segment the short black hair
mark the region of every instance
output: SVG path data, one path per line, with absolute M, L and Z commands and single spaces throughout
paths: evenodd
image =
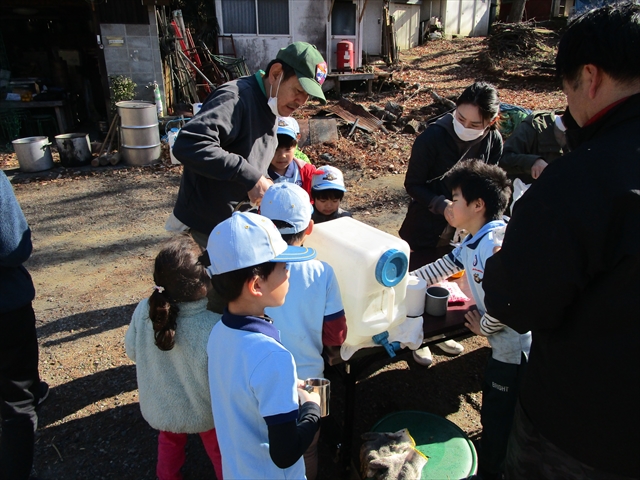
M 479 81 L 474 83 L 465 89 L 456 101 L 456 105 L 469 104 L 477 106 L 484 121 L 491 121 L 499 114 L 500 104 L 496 88 L 492 85 L 488 83 Z M 497 127 L 498 121 L 491 125 L 492 129 Z
M 273 272 L 277 264 L 276 262 L 265 262 L 265 263 L 254 266 L 232 271 L 217 275 L 211 276 L 211 284 L 214 289 L 226 303 L 233 301 L 240 297 L 244 284 L 256 276 L 265 279 Z
M 286 63 L 278 59 L 273 59 L 268 65 L 265 71 L 265 75 L 268 76 L 270 72 L 271 67 L 276 64 L 281 64 L 284 75 L 282 79 L 283 82 L 295 75 L 295 70 L 290 66 Z
M 329 189 L 317 190 L 312 188 L 311 193 L 311 198 L 315 200 L 317 199 L 324 200 L 342 200 L 344 196 L 344 191 L 337 189 Z
M 292 234 L 281 234 L 281 236 L 287 244 L 292 245 L 302 240 L 306 233 L 308 227 L 296 233 Z M 292 228 L 293 226 L 288 222 L 281 220 L 272 219 L 272 221 L 278 229 L 285 228 Z
M 277 134 L 278 143 L 278 147 L 276 148 L 282 148 L 289 149 L 297 146 L 297 139 L 294 138 L 289 135 L 285 134 Z
M 640 3 L 633 0 L 626 0 L 586 11 L 571 19 L 568 28 L 560 40 L 556 60 L 556 72 L 559 78 L 571 82 L 577 80 L 581 67 L 588 64 L 596 65 L 615 80 L 625 83 L 640 80 Z
M 486 207 L 485 218 L 488 221 L 501 219 L 506 208 L 512 191 L 511 183 L 503 169 L 496 165 L 487 164 L 477 159 L 469 159 L 458 163 L 447 173 L 446 180 L 451 189 L 459 188 L 467 204 L 475 200 L 482 199 Z

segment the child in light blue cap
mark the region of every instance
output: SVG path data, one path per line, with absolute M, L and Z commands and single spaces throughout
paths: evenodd
M 289 286 L 288 264 L 314 259 L 315 250 L 287 245 L 271 220 L 257 214 L 236 212 L 228 219 L 217 225 L 210 234 L 207 246 L 208 260 L 203 256 L 213 287 L 229 304 L 220 321 L 212 329 L 207 347 L 209 379 L 212 407 L 221 452 L 224 478 L 279 479 L 305 479 L 302 455 L 311 443 L 318 429 L 320 417 L 319 395 L 302 390 L 303 383 L 298 381 L 293 355 L 281 345 L 279 332 L 265 312 L 265 308 L 283 305 Z
M 275 325 L 280 331 L 283 345 L 293 354 L 299 379 L 318 378 L 324 377 L 324 361 L 322 355 L 324 348 L 329 355 L 337 356 L 347 334 L 347 325 L 338 283 L 332 267 L 324 262 L 315 259 L 290 265 L 290 289 L 283 306 L 266 308 L 266 312 L 273 320 Z M 283 238 L 289 245 L 302 246 L 305 239 L 313 231 L 312 210 L 308 194 L 299 186 L 289 183 L 274 184 L 266 191 L 261 204 L 261 214 L 271 219 L 279 230 Z M 318 433 L 313 443 L 304 455 L 307 480 L 315 480 L 317 473 L 318 450 L 317 449 Z
M 300 129 L 297 121 L 292 117 L 277 117 L 277 132 L 278 146 L 268 169 L 269 177 L 276 183 L 281 183 L 285 182 L 295 184 L 301 187 L 310 195 L 312 183 L 313 176 L 319 171 L 309 161 L 305 154 L 300 151 L 298 147 L 298 142 L 300 138 Z
M 350 212 L 343 210 L 340 206 L 346 191 L 342 172 L 338 168 L 328 165 L 319 168 L 319 173 L 314 175 L 312 182 L 311 196 L 314 206 L 314 210 L 312 218 L 315 223 L 319 223 L 347 216 L 348 217 L 353 216 Z

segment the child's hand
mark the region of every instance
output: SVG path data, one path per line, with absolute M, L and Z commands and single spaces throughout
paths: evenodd
M 299 403 L 302 405 L 306 402 L 310 401 L 320 406 L 320 397 L 318 393 L 314 392 L 309 392 L 302 388 L 298 388 Z
M 480 324 L 481 316 L 477 310 L 469 310 L 465 315 L 466 323 L 465 321 L 465 326 L 470 330 L 477 335 L 483 335 L 480 329 Z

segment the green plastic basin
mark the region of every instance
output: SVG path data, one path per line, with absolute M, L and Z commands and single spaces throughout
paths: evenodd
M 374 425 L 372 432 L 396 432 L 406 427 L 416 443 L 416 448 L 429 458 L 423 470 L 421 480 L 464 479 L 477 473 L 477 454 L 473 445 L 466 435 L 457 425 L 442 417 L 424 411 L 403 411 L 389 414 Z

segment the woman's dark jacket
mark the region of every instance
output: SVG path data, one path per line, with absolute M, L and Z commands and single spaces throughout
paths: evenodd
M 453 129 L 453 116 L 448 114 L 429 127 L 417 137 L 414 143 L 404 184 L 407 192 L 412 197 L 407 214 L 399 232 L 400 237 L 409 243 L 412 250 L 438 246 L 441 235 L 448 225 L 443 215 L 446 204 L 445 199 L 451 199 L 451 189 L 446 180 L 442 178 L 455 164 L 464 159 L 477 158 L 491 164 L 497 164 L 502 154 L 503 146 L 502 138 L 498 130 L 491 130 L 481 139 L 470 142 L 464 142 L 460 140 Z M 448 239 L 444 239 L 441 243 L 448 243 Z

